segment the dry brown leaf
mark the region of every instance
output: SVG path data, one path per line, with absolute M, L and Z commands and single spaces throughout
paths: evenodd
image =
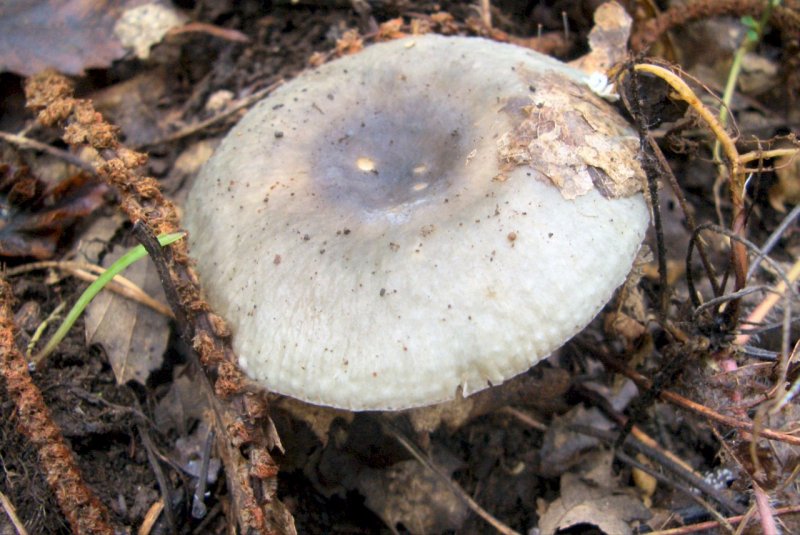
M 345 31 L 341 38 L 336 41 L 335 52 L 337 57 L 354 54 L 360 52 L 363 48 L 363 40 L 357 30 L 352 29 Z
M 406 35 L 402 30 L 404 22 L 402 18 L 399 17 L 394 19 L 388 20 L 380 24 L 376 37 L 376 41 L 379 42 L 401 38 Z
M 600 441 L 593 437 L 573 431 L 570 426 L 577 425 L 585 425 L 603 429 L 610 429 L 613 424 L 596 408 L 587 409 L 579 405 L 562 416 L 555 417 L 545 433 L 543 443 L 540 449 L 540 473 L 546 477 L 553 477 L 558 476 L 582 461 L 590 453 L 600 447 Z
M 50 67 L 66 74 L 78 75 L 90 68 L 104 68 L 126 55 L 128 49 L 132 49 L 138 58 L 147 59 L 152 46 L 160 42 L 169 31 L 183 24 L 184 18 L 176 10 L 161 4 L 144 0 L 108 0 L 100 3 L 87 0 L 7 0 L 0 3 L 0 71 L 10 71 L 27 77 Z
M 110 0 L 106 2 L 94 2 L 86 0 L 6 0 L 0 4 L 0 71 L 10 71 L 27 76 L 48 68 L 53 68 L 68 74 L 81 74 L 85 69 L 106 67 L 125 54 L 125 49 L 114 35 L 114 24 L 125 9 L 143 3 L 141 0 Z
M 771 187 L 768 195 L 771 206 L 776 210 L 782 213 L 786 211 L 785 204 L 794 205 L 800 203 L 800 157 L 796 154 L 792 156 L 786 156 L 778 159 L 775 164 L 775 173 L 779 181 Z
M 170 74 L 161 68 L 141 73 L 126 81 L 113 85 L 91 95 L 96 108 L 110 121 L 121 129 L 127 144 L 131 146 L 141 146 L 163 136 L 166 129 L 159 125 L 165 113 L 158 103 L 168 91 L 167 77 Z
M 388 468 L 381 470 L 364 469 L 359 475 L 358 484 L 359 491 L 366 497 L 366 505 L 381 518 L 393 530 L 401 523 L 411 534 L 440 533 L 450 530 L 458 531 L 469 513 L 467 506 L 451 489 L 444 480 L 415 460 L 401 461 Z M 449 474 L 459 467 L 460 461 L 446 451 L 438 449 L 433 452 L 433 462 Z
M 132 379 L 144 385 L 151 371 L 160 367 L 169 336 L 169 319 L 140 304 L 107 291 L 100 293 L 85 310 L 86 343 L 103 345 L 119 385 L 124 384 Z M 135 263 L 124 272 L 124 276 L 142 288 L 145 292 L 159 300 L 165 302 L 158 275 L 152 262 L 147 259 Z M 125 252 L 120 249 L 106 256 L 103 266 L 108 267 Z
M 56 252 L 66 231 L 78 220 L 84 219 L 105 202 L 108 187 L 85 174 L 72 175 L 52 186 L 32 173 L 26 165 L 11 158 L 4 160 L 5 154 L 0 154 L 0 193 L 3 199 L 3 209 L 0 215 L 0 255 L 7 257 L 33 257 L 39 259 L 51 258 Z
M 208 406 L 205 394 L 195 381 L 186 375 L 181 375 L 174 380 L 165 396 L 159 401 L 155 411 L 155 421 L 158 428 L 162 433 L 166 433 L 175 429 L 180 436 L 186 436 L 194 421 L 202 419 L 203 412 Z
M 604 319 L 604 327 L 607 333 L 622 337 L 629 341 L 635 340 L 642 336 L 646 333 L 646 328 L 643 324 L 622 312 L 609 312 Z
M 638 498 L 617 487 L 611 469 L 613 452 L 597 452 L 583 464 L 586 468 L 577 473 L 565 473 L 561 478 L 561 497 L 547 505 L 539 520 L 539 530 L 542 535 L 549 535 L 569 528 L 588 531 L 592 525 L 602 532 L 612 535 L 626 535 L 633 532 L 631 522 L 648 519 L 651 514 Z
M 348 423 L 352 422 L 354 416 L 353 412 L 328 407 L 312 405 L 289 397 L 281 397 L 274 401 L 273 406 L 286 411 L 294 418 L 307 424 L 311 430 L 323 445 L 327 445 L 329 436 L 330 427 L 334 420 L 339 418 Z
M 632 19 L 621 5 L 614 0 L 600 5 L 595 12 L 594 17 L 595 25 L 589 33 L 589 43 L 592 51 L 571 64 L 577 68 L 590 73 L 606 73 L 611 66 L 624 60 L 627 54 L 627 43 L 630 36 L 632 25 Z
M 644 173 L 636 157 L 638 153 L 638 141 L 623 118 L 610 110 L 609 104 L 577 84 L 550 73 L 536 74 L 525 69 L 518 69 L 519 75 L 529 85 L 536 88 L 536 93 L 529 97 L 511 99 L 502 109 L 511 120 L 513 128 L 497 140 L 498 157 L 505 163 L 507 171 L 522 164 L 549 180 L 561 193 L 565 199 L 574 199 L 596 188 L 607 198 L 627 197 L 642 190 Z

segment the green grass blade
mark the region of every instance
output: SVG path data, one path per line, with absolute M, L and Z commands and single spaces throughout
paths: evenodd
M 147 256 L 147 252 L 142 245 L 138 245 L 126 253 L 115 262 L 84 291 L 71 309 L 62 323 L 43 349 L 33 360 L 33 364 L 37 365 L 53 351 L 63 339 L 91 301 L 113 278 L 135 262 Z M 160 246 L 166 246 L 184 237 L 186 233 L 174 233 L 158 236 Z

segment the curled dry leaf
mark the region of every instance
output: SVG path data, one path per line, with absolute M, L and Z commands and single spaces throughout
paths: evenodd
M 580 463 L 592 452 L 597 450 L 600 445 L 599 439 L 573 431 L 570 426 L 577 425 L 584 425 L 607 429 L 611 428 L 611 423 L 597 408 L 586 409 L 581 406 L 578 406 L 563 416 L 554 418 L 546 431 L 540 453 L 540 463 L 539 472 L 546 477 L 555 477 L 565 472 L 575 465 Z
M 561 497 L 548 504 L 540 519 L 539 530 L 542 535 L 548 535 L 572 528 L 581 532 L 590 530 L 590 526 L 596 527 L 600 532 L 612 535 L 625 535 L 633 533 L 632 522 L 649 519 L 650 513 L 638 498 L 628 493 L 616 484 L 611 471 L 613 452 L 595 452 L 597 458 L 584 464 L 590 468 L 579 473 L 569 472 L 561 476 Z
M 49 68 L 71 75 L 78 75 L 91 68 L 104 68 L 126 55 L 128 49 L 132 49 L 138 58 L 147 59 L 152 46 L 160 42 L 171 29 L 181 26 L 186 20 L 174 9 L 144 0 L 111 0 L 103 2 L 89 2 L 85 0 L 54 1 L 50 0 L 6 0 L 0 4 L 0 71 L 10 71 L 26 77 Z

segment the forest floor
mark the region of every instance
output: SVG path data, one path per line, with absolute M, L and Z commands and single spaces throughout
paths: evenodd
M 785 1 L 764 16 L 766 3 L 713 0 L 658 10 L 654 3 L 629 1 L 623 6 L 633 17 L 630 62 L 669 66 L 698 100 L 689 104 L 655 76 L 627 76 L 620 89 L 638 95 L 630 109 L 615 103 L 642 135 L 645 167 L 657 196 L 658 224 L 653 224 L 632 278 L 600 315 L 553 357 L 503 385 L 437 410 L 383 414 L 327 410 L 270 395 L 269 412 L 269 452 L 280 472 L 265 475 L 267 524 L 279 532 L 317 533 L 716 533 L 800 533 L 800 357 L 797 350 L 800 159 L 792 153 L 800 127 L 800 4 Z M 423 32 L 486 37 L 529 47 L 568 62 L 586 54 L 598 1 L 489 1 L 490 15 L 478 4 L 411 0 L 181 1 L 168 11 L 176 27 L 131 51 L 111 29 L 122 12 L 143 2 L 117 1 L 109 8 L 81 7 L 84 2 L 29 2 L 25 8 L 0 7 L 0 251 L 11 292 L 0 288 L 3 367 L 0 385 L 0 489 L 4 497 L 0 534 L 15 533 L 15 515 L 32 534 L 92 530 L 73 517 L 95 507 L 74 503 L 56 491 L 64 465 L 45 451 L 58 437 L 40 427 L 45 406 L 79 468 L 75 495 L 94 497 L 108 527 L 133 533 L 226 533 L 245 516 L 236 501 L 243 479 L 230 479 L 231 459 L 211 443 L 231 430 L 215 427 L 206 380 L 179 318 L 170 318 L 156 268 L 141 261 L 124 274 L 162 305 L 101 293 L 52 354 L 31 368 L 32 384 L 13 365 L 14 345 L 32 360 L 88 283 L 92 264 L 107 267 L 137 240 L 118 205 L 128 197 L 101 181 L 90 163 L 107 155 L 90 140 L 62 139 L 63 129 L 37 123 L 22 91 L 27 77 L 48 66 L 71 76 L 77 97 L 89 100 L 118 131 L 123 146 L 148 154 L 138 173 L 154 177 L 167 197 L 181 207 L 193 176 L 248 107 L 280 81 L 375 42 Z M 727 127 L 715 132 L 697 111 L 704 108 L 717 117 L 731 72 L 736 75 Z M 205 458 L 205 512 L 191 507 Z M 41 391 L 41 406 L 23 397 Z

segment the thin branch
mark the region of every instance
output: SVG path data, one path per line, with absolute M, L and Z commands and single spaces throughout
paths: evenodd
M 720 527 L 720 523 L 716 521 L 708 521 L 706 522 L 698 523 L 671 529 L 652 531 L 649 535 L 689 535 L 695 533 L 702 533 Z M 800 504 L 791 506 L 776 508 L 774 512 L 775 516 L 787 515 L 800 513 Z M 751 515 L 747 514 L 725 518 L 731 525 L 736 525 L 747 519 Z
M 0 502 L 6 514 L 19 535 L 29 535 L 23 523 L 19 518 L 13 505 L 4 493 L 0 490 Z
M 94 167 L 88 162 L 69 152 L 21 135 L 0 131 L 0 139 L 1 139 L 20 148 L 34 150 L 48 154 L 66 162 L 92 175 L 96 174 Z
M 32 271 L 44 269 L 60 269 L 77 278 L 87 282 L 93 282 L 106 271 L 106 269 L 86 262 L 68 261 L 44 261 L 25 264 L 6 270 L 6 276 L 11 277 Z M 137 285 L 122 275 L 116 275 L 105 288 L 127 298 L 140 303 L 165 316 L 173 318 L 174 314 L 171 309 L 149 295 Z
M 669 390 L 661 390 L 659 394 L 661 399 L 689 410 L 703 417 L 723 425 L 751 433 L 755 432 L 754 422 L 723 415 L 710 408 L 686 398 Z M 649 379 L 635 371 L 630 369 L 614 358 L 597 349 L 592 353 L 605 364 L 620 373 L 631 379 L 641 388 L 648 389 L 652 388 L 652 383 Z M 759 435 L 771 440 L 776 440 L 793 445 L 800 446 L 800 437 L 770 429 L 760 429 Z
M 434 463 L 426 454 L 421 451 L 407 438 L 403 434 L 384 422 L 383 425 L 387 433 L 391 435 L 419 462 L 427 469 L 431 471 L 447 485 L 450 490 L 464 502 L 473 511 L 477 514 L 498 532 L 504 535 L 520 535 L 520 534 L 494 517 L 484 509 L 476 502 L 455 482 Z

